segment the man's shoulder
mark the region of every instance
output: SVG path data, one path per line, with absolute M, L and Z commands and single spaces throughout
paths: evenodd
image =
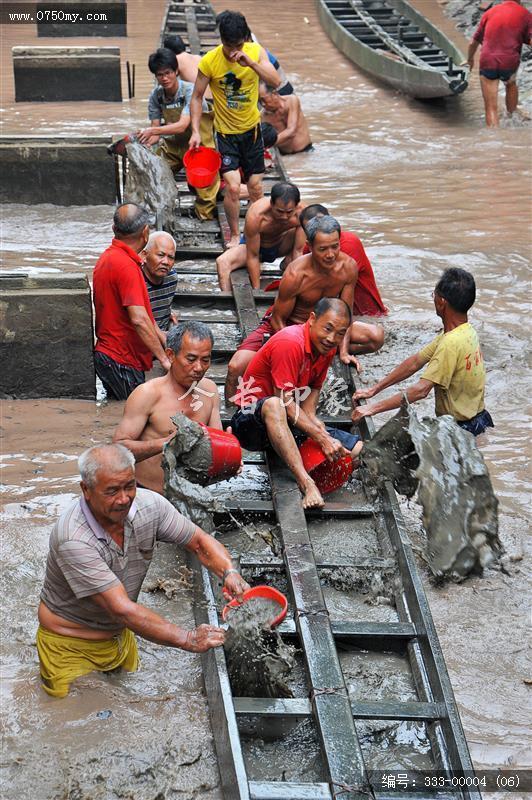
M 88 524 L 82 511 L 79 498 L 77 498 L 61 515 L 55 524 L 50 537 L 50 546 L 59 547 L 67 542 L 82 541 L 87 542 L 93 538 L 93 534 Z
M 135 497 L 136 512 L 133 518 L 133 526 L 141 524 L 156 524 L 163 519 L 164 515 L 175 510 L 169 501 L 162 495 L 157 492 L 143 488 L 138 488 Z
M 212 394 L 216 394 L 218 390 L 216 384 L 212 379 L 204 377 L 198 384 L 198 388 L 200 388 L 205 391 L 207 391 Z
M 350 280 L 355 278 L 358 272 L 356 261 L 352 256 L 342 251 L 340 251 L 338 258 L 338 263 L 340 276 L 346 280 Z
M 151 413 L 152 408 L 158 401 L 164 392 L 168 376 L 166 375 L 160 377 L 154 378 L 139 385 L 131 393 L 128 399 L 128 404 L 141 404 L 146 407 L 148 413 Z
M 203 55 L 198 63 L 198 67 L 201 69 L 205 66 L 209 67 L 219 58 L 221 53 L 223 56 L 222 48 L 221 44 L 208 51 Z

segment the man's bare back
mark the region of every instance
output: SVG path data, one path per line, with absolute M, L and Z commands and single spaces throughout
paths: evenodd
M 290 154 L 302 151 L 311 144 L 311 139 L 307 121 L 301 107 L 299 98 L 295 95 L 278 96 L 277 109 L 264 107 L 262 115 L 262 121 L 273 126 L 278 133 L 278 138 L 276 144 L 282 154 Z
M 124 412 L 124 416 L 115 434 L 114 441 L 122 443 L 132 451 L 137 459 L 136 468 L 136 477 L 139 484 L 146 488 L 163 493 L 162 447 L 175 433 L 176 429 L 170 418 L 179 412 L 191 419 L 214 427 L 221 428 L 218 391 L 212 379 L 202 378 L 194 388 L 187 390 L 178 386 L 170 373 L 163 377 L 154 379 L 138 387 L 129 397 Z M 155 452 L 150 456 L 143 455 L 142 442 L 151 443 Z M 144 453 L 150 450 L 144 447 Z

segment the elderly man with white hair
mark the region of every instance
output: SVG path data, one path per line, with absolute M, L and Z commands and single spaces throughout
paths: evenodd
M 143 260 L 142 269 L 149 297 L 151 309 L 158 329 L 157 333 L 164 348 L 166 341 L 166 333 L 172 324 L 176 324 L 177 318 L 171 311 L 172 301 L 174 297 L 178 280 L 177 274 L 173 267 L 175 259 L 176 243 L 173 237 L 165 231 L 155 231 L 150 234 L 147 244 L 141 254 Z
M 37 645 L 43 689 L 53 697 L 66 697 L 73 680 L 94 670 L 109 671 L 121 667 L 132 672 L 139 666 L 135 633 L 158 644 L 194 652 L 203 652 L 223 644 L 225 631 L 212 625 L 201 625 L 192 630 L 182 629 L 136 601 L 154 553 L 156 544 L 161 541 L 176 544 L 195 554 L 201 563 L 222 580 L 224 589 L 230 597 L 240 599 L 248 586 L 233 565 L 226 547 L 182 515 L 160 494 L 136 487 L 133 455 L 125 446 L 115 444 L 93 447 L 83 453 L 79 460 L 82 496 L 70 506 L 58 520 L 51 534 L 45 577 L 38 614 Z

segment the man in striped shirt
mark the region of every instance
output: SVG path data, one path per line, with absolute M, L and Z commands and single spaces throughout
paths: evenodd
M 163 231 L 156 231 L 151 233 L 145 248 L 141 255 L 144 259 L 142 269 L 148 293 L 151 309 L 158 329 L 158 334 L 164 348 L 166 344 L 166 332 L 172 324 L 176 324 L 177 320 L 171 309 L 172 301 L 174 297 L 178 279 L 177 274 L 173 268 L 175 259 L 176 243 L 171 235 Z
M 233 566 L 228 552 L 222 544 L 179 513 L 165 498 L 154 492 L 136 488 L 133 454 L 124 446 L 115 444 L 94 447 L 84 452 L 79 459 L 82 497 L 69 507 L 56 523 L 50 538 L 50 547 L 38 616 L 37 645 L 43 689 L 53 697 L 66 697 L 73 680 L 94 670 L 107 671 L 122 667 L 129 671 L 137 670 L 138 656 L 134 632 L 158 644 L 194 652 L 203 652 L 223 644 L 225 631 L 215 626 L 201 625 L 188 632 L 136 602 L 157 544 L 161 541 L 179 545 L 196 555 L 205 566 L 222 580 L 224 589 L 229 596 L 240 599 L 248 586 Z

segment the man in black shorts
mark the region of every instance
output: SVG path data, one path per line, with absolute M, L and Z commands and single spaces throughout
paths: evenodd
M 280 80 L 264 49 L 257 43 L 248 41 L 250 33 L 244 16 L 238 12 L 224 11 L 217 18 L 222 44 L 205 54 L 198 65 L 198 73 L 190 106 L 192 132 L 189 145 L 193 149 L 201 144 L 199 127 L 201 116 L 202 99 L 208 87 L 212 90 L 217 147 L 222 159 L 221 173 L 225 181 L 224 205 L 231 236 L 228 247 L 239 245 L 239 207 L 241 178 L 246 182 L 251 202 L 262 198 L 262 179 L 264 171 L 264 150 L 258 105 L 259 81 L 263 80 L 276 87 L 280 84 Z

